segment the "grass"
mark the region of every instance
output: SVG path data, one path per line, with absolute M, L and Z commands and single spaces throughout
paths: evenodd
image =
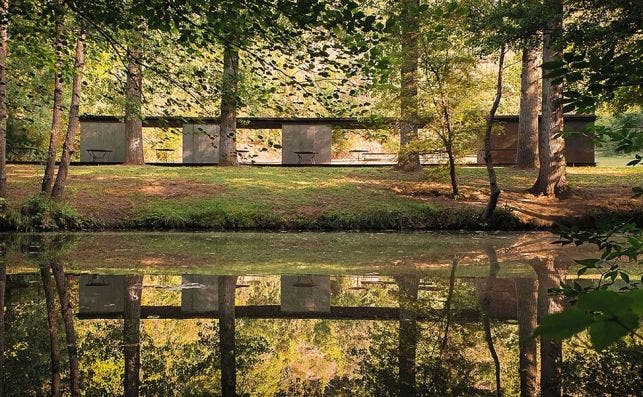
M 485 168 L 461 166 L 458 171 L 463 195 L 457 202 L 449 198 L 448 174 L 442 168 L 429 168 L 419 173 L 401 173 L 386 167 L 370 168 L 333 167 L 305 168 L 261 167 L 236 167 L 73 166 L 71 170 L 68 189 L 62 203 L 84 220 L 78 224 L 95 228 L 164 229 L 211 229 L 224 230 L 257 229 L 277 230 L 432 229 L 528 228 L 548 226 L 554 221 L 587 218 L 599 213 L 623 213 L 640 212 L 640 201 L 629 199 L 629 187 L 639 184 L 643 176 L 642 168 L 608 167 L 568 168 L 568 178 L 575 193 L 573 198 L 563 201 L 533 197 L 523 192 L 534 180 L 536 172 L 498 167 L 499 182 L 504 191 L 501 197 L 499 216 L 489 225 L 482 225 L 477 218 L 486 200 L 487 184 Z M 8 207 L 18 212 L 30 196 L 37 193 L 42 170 L 40 166 L 10 165 Z

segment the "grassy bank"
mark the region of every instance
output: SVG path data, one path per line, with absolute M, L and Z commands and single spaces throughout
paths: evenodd
M 447 173 L 442 168 L 430 168 L 418 173 L 401 173 L 385 167 L 375 168 L 183 167 L 72 166 L 66 196 L 58 205 L 31 200 L 26 212 L 25 205 L 38 191 L 42 170 L 40 166 L 12 165 L 9 169 L 10 192 L 7 202 L 7 211 L 14 216 L 6 221 L 14 228 L 71 229 L 205 229 L 228 230 L 255 229 L 275 230 L 436 229 L 526 229 L 549 226 L 556 221 L 591 222 L 593 217 L 614 213 L 624 216 L 641 216 L 641 202 L 630 198 L 630 187 L 640 184 L 643 174 L 640 168 L 608 167 L 570 168 L 568 176 L 573 189 L 573 195 L 565 200 L 535 197 L 524 192 L 534 180 L 536 172 L 504 168 L 497 169 L 502 189 L 498 215 L 489 226 L 481 224 L 478 219 L 487 197 L 486 171 L 482 168 L 464 167 L 459 169 L 462 196 L 457 200 L 451 200 Z

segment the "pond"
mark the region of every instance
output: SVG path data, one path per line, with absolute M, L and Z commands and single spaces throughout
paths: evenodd
M 548 233 L 73 233 L 65 234 L 17 234 L 0 236 L 4 250 L 4 372 L 5 396 L 47 395 L 53 383 L 69 394 L 75 387 L 88 396 L 256 395 L 260 396 L 399 395 L 495 395 L 498 373 L 503 395 L 533 395 L 561 384 L 570 395 L 635 395 L 642 388 L 641 345 L 618 345 L 607 354 L 593 353 L 579 340 L 562 343 L 534 340 L 531 335 L 542 314 L 560 309 L 563 303 L 546 292 L 562 280 L 575 277 L 572 259 L 590 256 L 589 247 L 561 247 L 550 243 L 556 238 Z M 592 283 L 591 273 L 581 282 Z

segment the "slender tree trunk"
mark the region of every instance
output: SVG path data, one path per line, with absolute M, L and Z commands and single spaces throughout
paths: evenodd
M 41 194 L 50 196 L 53 188 L 55 171 L 56 157 L 60 139 L 63 106 L 62 102 L 63 88 L 63 45 L 63 17 L 62 5 L 59 1 L 56 5 L 55 36 L 54 46 L 55 62 L 54 90 L 52 116 L 52 121 L 48 151 L 44 174 L 41 189 Z
M 569 188 L 565 173 L 566 164 L 564 154 L 565 141 L 561 135 L 564 126 L 562 104 L 563 87 L 562 83 L 554 83 L 552 78 L 547 76 L 548 71 L 543 70 L 542 99 L 542 119 L 539 134 L 539 158 L 540 165 L 538 177 L 530 192 L 536 195 L 556 196 L 560 197 L 567 193 Z M 545 0 L 545 7 L 555 12 L 554 16 L 550 18 L 547 28 L 544 33 L 543 48 L 543 63 L 555 62 L 562 59 L 562 21 L 563 9 L 562 0 Z
M 418 340 L 417 311 L 417 305 L 419 281 L 417 276 L 412 275 L 396 277 L 399 290 L 399 346 L 398 355 L 400 396 L 412 397 L 416 395 L 416 352 Z
M 141 47 L 141 34 L 137 31 L 133 31 L 133 41 L 127 49 L 127 76 L 125 106 L 125 130 L 127 142 L 127 147 L 125 159 L 125 164 L 136 165 L 144 165 L 144 159 L 141 106 L 142 102 L 142 75 L 141 64 L 142 60 Z
M 489 220 L 493 214 L 497 205 L 501 191 L 497 182 L 497 178 L 493 163 L 491 148 L 491 136 L 494 118 L 502 96 L 502 90 L 503 72 L 505 53 L 505 45 L 503 44 L 500 49 L 495 97 L 486 120 L 486 126 L 484 140 L 484 158 L 488 174 L 490 190 L 490 195 L 485 209 L 482 215 L 482 220 Z
M 8 0 L 0 0 L 0 198 L 6 197 L 7 193 L 6 147 L 6 139 L 7 121 L 8 117 L 6 89 L 7 85 L 7 43 L 8 39 L 7 35 L 8 25 L 8 9 L 9 7 Z
M 140 329 L 141 307 L 141 297 L 143 276 L 139 275 L 127 276 L 127 287 L 125 293 L 124 320 L 123 336 L 124 350 L 125 370 L 124 383 L 125 397 L 136 397 L 139 395 L 140 373 Z
M 418 153 L 411 154 L 405 153 L 405 148 L 408 144 L 418 140 L 418 101 L 417 97 L 418 89 L 418 45 L 419 25 L 418 16 L 419 0 L 401 0 L 401 32 L 402 54 L 401 77 L 400 114 L 400 155 L 398 159 L 398 168 L 407 171 L 413 171 L 421 168 Z
M 239 60 L 238 48 L 231 43 L 226 43 L 224 50 L 224 59 L 221 95 L 221 116 L 220 129 L 219 162 L 220 165 L 237 165 L 236 142 L 236 123 L 237 101 L 237 91 Z
M 5 362 L 4 358 L 5 352 L 5 301 L 6 279 L 6 264 L 3 259 L 0 263 L 0 396 L 4 396 L 5 386 L 5 368 L 4 364 Z
M 66 339 L 70 371 L 70 389 L 72 397 L 80 397 L 80 380 L 77 345 L 71 303 L 69 298 L 68 283 L 62 267 L 57 261 L 53 261 L 51 265 L 58 293 L 65 330 Z
M 538 56 L 537 49 L 531 48 L 523 48 L 522 55 L 521 92 L 520 101 L 519 124 L 517 143 L 516 163 L 517 167 L 530 169 L 538 167 L 538 105 L 539 93 Z
M 517 308 L 517 315 L 519 339 L 518 343 L 519 349 L 519 361 L 520 393 L 521 397 L 536 397 L 538 393 L 537 345 L 535 340 L 532 335 L 537 325 L 537 310 L 538 292 L 536 280 L 523 278 L 517 278 L 515 281 L 516 288 Z
M 218 281 L 219 307 L 219 342 L 221 358 L 221 374 L 222 396 L 227 397 L 236 396 L 236 362 L 235 339 L 235 293 L 237 276 L 220 276 Z
M 51 380 L 50 395 L 53 397 L 61 396 L 61 371 L 58 335 L 58 322 L 56 317 L 55 300 L 55 289 L 53 281 L 51 277 L 50 267 L 45 264 L 40 266 L 41 276 L 45 298 L 49 331 L 50 347 L 50 362 Z
M 446 149 L 449 161 L 449 168 L 452 191 L 453 198 L 457 198 L 459 195 L 459 185 L 456 170 L 456 161 L 451 144 L 446 146 Z
M 541 337 L 540 343 L 541 372 L 540 377 L 541 397 L 558 397 L 562 396 L 562 385 L 561 381 L 562 371 L 562 342 L 556 341 Z M 549 289 L 559 287 L 562 279 L 561 275 L 557 269 L 553 258 L 547 258 L 534 268 L 538 278 L 538 320 L 542 319 L 546 315 L 562 311 L 563 307 L 561 298 L 556 296 L 549 296 Z
M 79 124 L 79 109 L 81 96 L 82 78 L 84 63 L 84 50 L 85 32 L 82 27 L 76 42 L 75 61 L 75 70 L 72 88 L 72 95 L 69 115 L 68 126 L 63 147 L 63 151 L 57 175 L 52 192 L 52 197 L 56 199 L 61 198 L 64 190 L 70 162 L 74 149 L 75 139 Z
M 491 295 L 492 287 L 499 271 L 499 265 L 495 248 L 489 244 L 486 249 L 490 267 L 490 274 L 488 278 L 482 303 L 482 320 L 485 336 L 485 340 L 494 364 L 496 389 L 496 395 L 499 397 L 502 395 L 500 362 L 494 345 L 490 322 L 489 314 L 491 301 Z

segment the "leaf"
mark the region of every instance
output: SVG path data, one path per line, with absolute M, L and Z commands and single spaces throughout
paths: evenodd
M 605 314 L 614 314 L 623 311 L 627 305 L 627 300 L 623 295 L 613 291 L 605 290 L 596 290 L 580 296 L 576 308 L 589 312 L 601 312 Z
M 583 330 L 591 324 L 592 319 L 589 314 L 576 308 L 571 308 L 561 312 L 548 315 L 544 317 L 539 325 L 534 332 L 534 336 L 542 336 L 550 339 L 559 340 L 569 338 Z
M 610 345 L 628 334 L 638 326 L 638 318 L 632 312 L 627 315 L 618 317 L 618 321 L 612 320 L 599 321 L 590 325 L 588 330 L 591 342 L 593 346 L 596 350 L 602 350 L 606 348 Z

